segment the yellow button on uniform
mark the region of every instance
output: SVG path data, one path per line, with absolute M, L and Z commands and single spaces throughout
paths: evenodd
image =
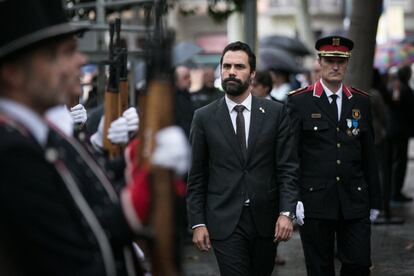
M 318 130 L 318 127 L 316 126 L 315 125 L 313 129 L 316 131 Z
M 336 178 L 337 181 L 340 181 L 340 177 L 338 175 Z
M 337 148 L 340 148 L 341 146 L 341 144 L 339 143 L 337 143 Z
M 341 131 L 340 130 L 339 127 L 336 128 L 337 132 Z
M 338 160 L 336 161 L 339 166 L 341 164 L 341 160 Z

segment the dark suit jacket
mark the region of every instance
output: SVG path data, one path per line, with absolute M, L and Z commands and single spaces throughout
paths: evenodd
M 48 140 L 48 149 L 44 150 L 25 129 L 0 117 L 0 215 L 2 223 L 0 227 L 0 264 L 8 266 L 1 268 L 14 272 L 6 275 L 108 275 L 104 261 L 110 259 L 118 275 L 128 275 L 124 258 L 124 250 L 131 252 L 132 233 L 129 228 L 118 200 L 109 192 L 110 188 L 101 181 L 105 176 L 96 163 L 75 140 L 74 143 L 79 150 L 76 150 L 56 133 Z M 55 165 L 45 159 L 52 158 L 57 157 Z
M 257 98 L 253 96 L 252 101 L 250 126 L 248 144 L 247 158 L 244 158 L 241 147 L 234 130 L 226 103 L 224 98 L 219 99 L 204 107 L 197 110 L 192 123 L 190 139 L 192 146 L 192 166 L 189 173 L 187 202 L 190 226 L 198 224 L 207 224 L 211 239 L 225 239 L 233 232 L 237 224 L 246 198 L 251 200 L 250 206 L 258 232 L 265 237 L 272 236 L 279 210 L 294 212 L 298 197 L 297 177 L 298 173 L 298 166 L 289 123 L 289 118 L 283 105 L 269 100 Z
M 292 93 L 289 97 L 288 105 L 291 117 L 295 127 L 300 161 L 300 176 L 301 198 L 304 204 L 305 218 L 338 219 L 341 211 L 344 218 L 349 219 L 360 218 L 369 216 L 369 208 L 381 209 L 379 178 L 375 157 L 370 105 L 368 95 L 364 92 L 343 86 L 342 109 L 339 124 L 332 114 L 330 104 L 321 84 L 317 83 Z M 355 119 L 357 117 L 359 133 L 355 135 L 348 131 L 347 119 Z

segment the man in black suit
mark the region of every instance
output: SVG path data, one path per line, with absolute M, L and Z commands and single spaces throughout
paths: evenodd
M 298 168 L 294 147 L 290 138 L 291 131 L 289 118 L 282 104 L 252 96 L 250 84 L 255 74 L 255 56 L 247 44 L 240 42 L 234 42 L 225 47 L 220 63 L 222 84 L 225 92 L 225 96 L 196 111 L 192 124 L 190 139 L 192 146 L 192 166 L 189 173 L 187 202 L 189 222 L 193 230 L 193 241 L 197 248 L 204 251 L 209 250 L 212 244 L 218 263 L 221 275 L 270 275 L 274 265 L 275 249 L 273 240 L 287 241 L 291 238 L 293 229 L 292 220 L 298 198 L 297 180 Z
M 305 222 L 300 231 L 305 257 L 308 275 L 335 275 L 334 266 L 334 244 L 336 236 L 338 256 L 342 263 L 341 275 L 369 275 L 371 263 L 370 256 L 370 218 L 374 219 L 381 206 L 379 180 L 376 162 L 371 119 L 371 111 L 368 94 L 357 89 L 345 86 L 342 82 L 344 78 L 353 44 L 351 40 L 338 36 L 321 38 L 316 42 L 322 78 L 314 84 L 290 93 L 288 105 L 296 134 L 300 163 L 300 182 L 301 199 L 305 207 Z

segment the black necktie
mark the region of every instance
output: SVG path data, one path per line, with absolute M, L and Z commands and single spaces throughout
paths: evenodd
M 337 101 L 336 103 L 338 96 L 339 95 L 334 94 L 330 96 L 332 99 L 332 100 L 331 104 L 334 116 L 335 119 L 338 120 L 338 110 Z
M 243 152 L 247 151 L 246 150 L 246 146 L 245 127 L 245 122 L 243 114 L 243 112 L 245 108 L 245 106 L 241 105 L 236 105 L 234 108 L 234 109 L 237 113 L 236 122 L 236 133 L 242 148 Z

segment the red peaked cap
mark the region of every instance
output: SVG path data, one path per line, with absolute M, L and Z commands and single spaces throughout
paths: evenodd
M 340 36 L 329 36 L 327 37 L 323 37 L 316 41 L 315 48 L 318 52 L 318 55 L 322 57 L 340 57 L 349 58 L 351 55 L 351 51 L 354 45 L 353 41 L 347 38 Z

